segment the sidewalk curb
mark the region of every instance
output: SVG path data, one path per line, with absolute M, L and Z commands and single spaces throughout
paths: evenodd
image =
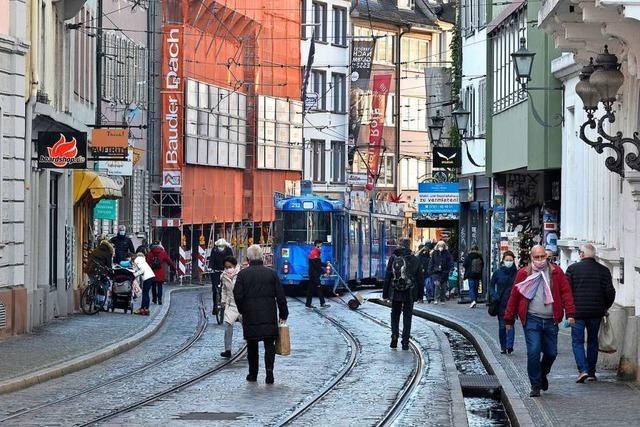
M 171 305 L 171 297 L 174 292 L 179 292 L 202 289 L 202 286 L 189 286 L 191 287 L 175 288 L 171 289 L 166 292 L 168 303 L 163 305 L 159 314 L 141 331 L 121 341 L 112 344 L 88 354 L 80 356 L 53 366 L 34 371 L 23 375 L 0 382 L 0 395 L 6 393 L 20 390 L 31 386 L 40 383 L 72 373 L 99 363 L 124 352 L 134 347 L 154 334 L 160 328 L 167 316 Z
M 448 340 L 445 334 L 437 327 L 432 328 L 440 341 L 441 352 L 450 387 L 451 403 L 452 425 L 456 427 L 468 427 L 468 418 L 462 390 L 459 378 L 459 373 L 455 364 L 455 360 Z
M 454 330 L 460 333 L 471 342 L 478 353 L 488 373 L 496 376 L 502 388 L 502 401 L 508 413 L 513 426 L 516 427 L 536 427 L 528 410 L 522 398 L 499 362 L 494 355 L 489 345 L 483 338 L 472 333 L 471 325 L 448 318 L 438 313 L 427 311 L 423 309 L 419 309 L 414 306 L 414 315 L 444 326 Z M 383 301 L 375 302 L 370 300 L 371 302 L 386 305 Z

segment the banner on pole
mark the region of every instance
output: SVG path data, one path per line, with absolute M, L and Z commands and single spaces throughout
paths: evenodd
M 369 126 L 369 141 L 368 156 L 369 168 L 367 190 L 371 191 L 375 185 L 378 173 L 380 161 L 380 153 L 382 149 L 382 138 L 384 127 L 384 121 L 386 113 L 386 102 L 392 75 L 390 74 L 380 74 L 373 77 L 373 91 L 371 109 L 371 120 Z

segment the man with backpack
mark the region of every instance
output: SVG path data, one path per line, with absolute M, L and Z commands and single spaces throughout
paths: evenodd
M 391 316 L 391 322 L 392 334 L 390 347 L 396 349 L 399 336 L 399 328 L 400 314 L 403 313 L 402 349 L 408 351 L 414 302 L 422 299 L 424 290 L 422 269 L 418 258 L 412 254 L 410 247 L 411 243 L 410 239 L 405 237 L 400 240 L 400 247 L 394 251 L 393 255 L 390 259 L 387 266 L 383 290 L 383 298 L 391 300 L 392 305 Z
M 464 262 L 464 275 L 463 279 L 468 280 L 469 288 L 469 296 L 471 301 L 470 308 L 474 308 L 477 303 L 477 296 L 478 288 L 482 275 L 484 267 L 484 261 L 477 245 L 473 245 Z
M 163 285 L 166 281 L 166 277 L 165 264 L 175 272 L 176 268 L 169 256 L 162 246 L 160 242 L 156 240 L 153 243 L 150 251 L 146 255 L 146 260 L 155 275 L 151 288 L 152 292 L 152 302 L 155 304 L 162 305 Z

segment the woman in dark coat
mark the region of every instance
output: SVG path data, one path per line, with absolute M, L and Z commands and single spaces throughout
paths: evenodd
M 259 245 L 252 245 L 247 250 L 247 258 L 250 266 L 240 271 L 237 276 L 233 292 L 237 308 L 243 319 L 242 321 L 244 337 L 247 342 L 249 373 L 246 377 L 247 381 L 253 382 L 257 381 L 258 369 L 258 342 L 263 340 L 265 351 L 266 384 L 273 384 L 274 380 L 273 372 L 275 357 L 275 341 L 279 334 L 278 318 L 283 321 L 288 317 L 287 302 L 283 288 L 275 271 L 263 265 L 262 256 L 262 250 Z
M 515 257 L 512 251 L 507 251 L 503 254 L 501 266 L 494 273 L 491 279 L 489 290 L 491 293 L 492 299 L 500 301 L 498 317 L 499 325 L 499 339 L 501 347 L 501 354 L 507 353 L 511 354 L 513 351 L 515 333 L 513 328 L 507 331 L 504 319 L 505 312 L 516 274 L 518 270 L 514 264 Z

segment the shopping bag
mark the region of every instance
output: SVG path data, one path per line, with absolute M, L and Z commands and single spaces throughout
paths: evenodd
M 613 329 L 607 315 L 602 318 L 600 325 L 598 336 L 599 351 L 605 353 L 615 353 L 617 349 L 616 341 Z
M 279 334 L 276 340 L 275 349 L 276 354 L 284 356 L 290 355 L 291 351 L 290 342 L 290 337 L 289 328 L 286 322 L 280 322 L 279 327 Z

